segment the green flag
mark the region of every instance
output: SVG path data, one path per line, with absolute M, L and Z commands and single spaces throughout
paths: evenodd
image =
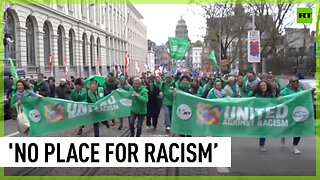
M 11 58 L 9 59 L 10 61 L 10 66 L 11 76 L 13 77 L 14 85 L 14 87 L 16 83 L 19 79 L 18 74 L 17 74 L 15 66 Z
M 315 136 L 315 125 L 313 101 L 310 91 L 307 90 L 279 98 L 258 98 L 254 97 L 248 98 L 230 98 L 208 99 L 204 99 L 178 90 L 172 108 L 172 120 L 171 133 L 201 136 L 236 137 L 272 137 L 276 138 L 287 137 Z
M 172 59 L 181 60 L 185 55 L 188 49 L 189 45 L 189 43 L 187 39 L 181 38 L 175 38 L 169 37 L 169 49 L 170 55 Z
M 216 60 L 215 54 L 214 50 L 213 50 L 210 55 L 209 58 L 210 59 L 212 59 L 214 67 L 217 68 L 219 68 L 219 66 Z

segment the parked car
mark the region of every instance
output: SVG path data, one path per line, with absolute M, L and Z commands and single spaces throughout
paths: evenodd
M 299 80 L 299 83 L 302 88 L 306 90 L 316 89 L 316 80 L 314 79 L 303 79 Z M 316 118 L 316 91 L 314 91 L 314 115 Z

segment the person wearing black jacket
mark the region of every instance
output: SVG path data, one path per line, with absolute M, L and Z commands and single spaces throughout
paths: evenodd
M 34 92 L 43 96 L 44 97 L 48 97 L 50 92 L 49 86 L 45 80 L 44 79 L 44 75 L 41 73 L 38 74 L 38 78 L 37 82 L 34 83 Z
M 55 96 L 55 87 L 56 89 L 55 82 L 55 78 L 53 77 L 49 77 L 48 79 L 50 94 L 49 92 L 49 97 L 50 97 L 54 98 Z
M 111 93 L 118 88 L 118 86 L 120 83 L 120 81 L 115 77 L 113 72 L 110 72 L 107 79 L 106 78 L 105 87 L 105 92 L 107 95 Z M 111 126 L 114 126 L 116 124 L 114 119 L 113 121 L 112 119 Z
M 158 87 L 154 85 L 154 79 L 152 78 L 151 77 L 148 81 L 147 87 L 148 93 L 147 113 L 147 122 L 146 120 L 147 129 L 150 129 L 151 125 L 151 118 L 152 120 L 152 125 L 154 129 L 155 130 L 157 126 L 159 113 L 158 111 L 159 107 L 158 108 L 159 104 L 159 95 L 160 91 Z

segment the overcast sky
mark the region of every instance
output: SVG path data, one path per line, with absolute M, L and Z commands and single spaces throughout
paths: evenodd
M 193 13 L 191 7 L 185 4 L 173 4 L 175 5 L 159 4 L 154 5 L 150 4 L 136 4 L 134 5 L 144 18 L 142 21 L 147 27 L 147 37 L 158 45 L 166 43 L 169 37 L 175 37 L 175 30 L 177 23 L 181 16 L 185 20 L 188 27 L 188 31 L 189 31 L 188 35 L 192 42 L 196 42 L 198 40 L 202 41 L 204 36 L 206 32 L 205 29 L 206 23 L 205 19 L 200 16 L 199 13 Z
M 206 22 L 204 18 L 200 15 L 202 12 L 200 7 L 194 5 L 180 4 L 169 5 L 165 4 L 134 4 L 134 5 L 144 18 L 142 21 L 147 27 L 147 38 L 153 41 L 158 45 L 166 43 L 169 37 L 175 37 L 175 30 L 177 23 L 181 16 L 182 16 L 185 21 L 189 31 L 188 35 L 192 42 L 199 40 L 203 41 L 203 37 L 206 32 L 205 28 L 206 26 Z M 315 7 L 313 10 L 313 22 L 310 27 L 311 31 L 316 29 L 316 20 Z M 294 23 L 291 27 L 298 28 L 303 28 L 303 24 Z M 305 7 L 305 5 L 300 5 L 300 7 Z M 290 18 L 296 18 L 295 16 Z

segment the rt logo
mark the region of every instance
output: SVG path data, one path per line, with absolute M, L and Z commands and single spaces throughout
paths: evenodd
M 312 23 L 312 8 L 297 8 L 297 23 Z

